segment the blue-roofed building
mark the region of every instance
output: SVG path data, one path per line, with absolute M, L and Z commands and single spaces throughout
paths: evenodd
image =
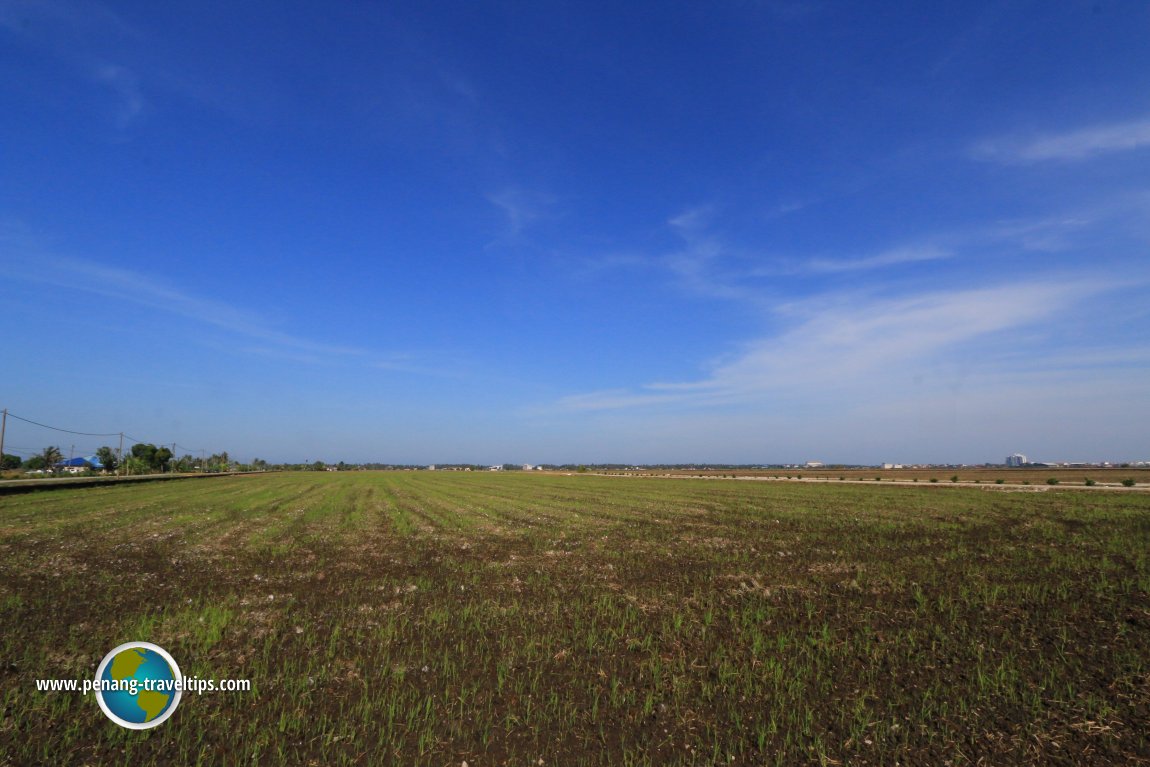
M 77 457 L 56 463 L 54 468 L 61 469 L 70 473 L 78 473 L 88 469 L 100 470 L 103 469 L 103 465 L 99 458 L 95 455 L 87 457 Z

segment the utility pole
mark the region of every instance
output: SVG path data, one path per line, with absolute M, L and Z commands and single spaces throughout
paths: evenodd
M 7 409 L 5 408 L 3 412 L 2 420 L 0 420 L 0 460 L 2 460 L 3 452 L 4 439 L 6 428 Z
M 172 452 L 172 459 L 175 459 L 176 455 L 176 449 L 177 445 L 176 443 L 172 443 L 171 454 Z M 171 464 L 168 465 L 171 466 Z
M 119 435 L 120 438 L 119 447 L 117 454 L 118 472 L 122 475 L 124 471 L 123 456 L 123 443 L 124 435 L 122 431 Z

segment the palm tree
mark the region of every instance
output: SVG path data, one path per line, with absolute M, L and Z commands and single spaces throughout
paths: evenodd
M 52 446 L 44 448 L 40 455 L 43 460 L 45 470 L 55 473 L 57 464 L 63 460 L 62 452 L 59 447 Z

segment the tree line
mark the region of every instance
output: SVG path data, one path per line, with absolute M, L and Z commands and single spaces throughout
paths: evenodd
M 205 457 L 186 455 L 176 457 L 169 448 L 148 443 L 136 443 L 122 457 L 117 449 L 104 445 L 94 453 L 101 465 L 99 469 L 86 469 L 92 473 L 134 475 L 154 473 L 182 473 L 239 471 L 267 469 L 267 462 L 257 458 L 250 464 L 242 464 L 233 460 L 226 451 Z M 57 474 L 63 470 L 64 456 L 59 446 L 48 446 L 36 454 L 24 459 L 17 455 L 5 454 L 0 457 L 0 470 L 19 470 Z

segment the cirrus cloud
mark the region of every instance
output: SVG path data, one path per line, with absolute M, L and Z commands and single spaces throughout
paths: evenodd
M 1136 120 L 1095 125 L 1073 130 L 1025 138 L 1014 137 L 993 139 L 981 142 L 972 149 L 973 156 L 978 159 L 1009 163 L 1025 163 L 1049 161 L 1068 161 L 1081 160 L 1100 155 L 1135 150 L 1150 146 L 1150 117 Z

